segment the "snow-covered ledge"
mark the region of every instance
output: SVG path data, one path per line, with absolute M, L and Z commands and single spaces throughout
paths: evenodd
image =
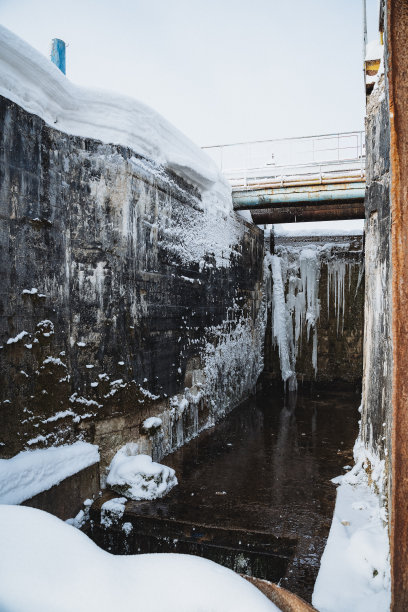
M 0 459 L 0 504 L 19 504 L 59 484 L 67 478 L 99 462 L 98 446 L 79 441 L 74 444 L 22 452 L 9 459 Z

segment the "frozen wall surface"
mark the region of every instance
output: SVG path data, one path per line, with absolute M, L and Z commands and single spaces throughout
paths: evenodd
M 391 315 L 392 307 L 391 260 L 390 163 L 390 134 L 388 96 L 383 76 L 370 95 L 367 107 L 366 130 L 367 163 L 366 212 L 366 235 L 365 258 L 366 279 L 364 368 L 361 436 L 365 446 L 369 451 L 385 464 L 384 476 L 386 480 L 383 484 L 385 492 L 391 483 L 387 481 L 390 476 L 390 464 L 392 413 L 392 350 Z
M 128 441 L 138 441 L 140 450 L 158 459 L 210 426 L 251 393 L 263 366 L 262 352 L 266 315 L 262 289 L 264 248 L 262 231 L 239 218 L 232 210 L 230 191 L 217 170 L 202 152 L 153 111 L 136 102 L 74 88 L 58 69 L 4 29 L 0 29 L 0 113 L 1 235 L 0 353 L 1 365 L 0 456 L 10 457 L 22 450 L 72 443 L 81 439 L 99 446 L 102 466 L 106 466 L 118 449 Z M 142 425 L 148 417 L 160 417 L 161 426 L 147 429 Z
M 268 327 L 266 339 L 265 364 L 266 373 L 273 378 L 278 374 L 290 390 L 294 390 L 300 382 L 323 381 L 339 381 L 360 382 L 362 374 L 363 303 L 364 275 L 362 253 L 362 236 L 275 236 L 273 252 L 266 255 L 266 277 L 270 273 Z

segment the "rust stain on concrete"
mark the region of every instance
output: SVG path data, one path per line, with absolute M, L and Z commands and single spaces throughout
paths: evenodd
M 387 0 L 387 11 L 388 67 L 391 143 L 391 201 L 392 293 L 393 383 L 392 473 L 390 537 L 392 594 L 391 611 L 402 612 L 408 609 L 408 445 L 408 320 L 407 316 L 408 304 L 408 118 L 407 110 L 408 96 L 408 47 L 406 43 L 408 35 L 408 3 L 404 0 Z

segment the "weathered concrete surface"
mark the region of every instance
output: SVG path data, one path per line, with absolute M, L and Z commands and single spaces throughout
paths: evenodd
M 313 365 L 313 333 L 307 339 L 307 326 L 305 320 L 296 359 L 296 371 L 298 383 L 325 382 L 343 381 L 360 384 L 362 375 L 364 311 L 364 281 L 363 236 L 337 237 L 333 236 L 299 237 L 277 237 L 273 239 L 272 250 L 285 259 L 292 260 L 303 249 L 327 246 L 319 255 L 317 288 L 319 305 L 319 316 L 317 322 L 317 372 Z M 268 310 L 267 330 L 265 339 L 264 376 L 271 380 L 281 381 L 281 371 L 278 346 L 273 344 L 271 317 L 272 311 L 271 306 Z M 289 280 L 285 287 L 285 296 L 287 301 Z M 341 297 L 344 290 L 344 303 Z
M 391 263 L 390 238 L 391 226 L 390 203 L 390 159 L 389 118 L 388 103 L 383 80 L 380 87 L 375 89 L 369 99 L 367 107 L 366 132 L 366 174 L 367 178 L 366 201 L 365 278 L 364 366 L 361 435 L 364 442 L 379 458 L 388 461 L 390 448 L 391 426 L 392 357 L 391 320 Z
M 70 518 L 75 517 L 82 507 L 85 499 L 91 498 L 98 493 L 100 489 L 99 464 L 95 464 L 65 479 L 57 485 L 29 499 L 21 504 L 22 505 L 40 509 L 53 514 L 63 520 Z
M 407 112 L 408 96 L 408 49 L 406 44 L 408 33 L 408 6 L 405 0 L 387 0 L 385 13 L 386 17 L 385 24 L 388 72 L 391 146 L 391 194 L 392 304 L 392 416 L 393 420 L 392 441 L 391 530 L 391 553 L 392 597 L 391 609 L 396 612 L 408 610 L 408 514 L 407 509 L 408 487 L 408 452 L 407 448 L 408 430 L 408 323 L 407 315 L 408 303 L 408 120 Z
M 83 438 L 100 446 L 102 471 L 119 447 L 129 441 L 139 441 L 141 452 L 152 453 L 157 460 L 223 416 L 251 392 L 261 370 L 265 315 L 262 299 L 263 261 L 263 232 L 240 219 L 235 213 L 212 215 L 203 210 L 200 191 L 170 172 L 126 148 L 63 134 L 4 98 L 0 102 L 1 293 L 0 298 L 1 377 L 0 456 L 9 457 L 24 449 L 67 443 Z M 164 425 L 153 437 L 141 432 L 142 421 L 149 416 L 161 416 Z

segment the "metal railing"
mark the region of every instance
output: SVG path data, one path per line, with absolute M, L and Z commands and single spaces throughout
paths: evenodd
M 284 186 L 336 182 L 357 182 L 365 179 L 365 135 L 363 131 L 357 131 L 305 137 L 298 137 L 202 147 L 214 160 L 234 188 L 251 189 L 258 185 Z

